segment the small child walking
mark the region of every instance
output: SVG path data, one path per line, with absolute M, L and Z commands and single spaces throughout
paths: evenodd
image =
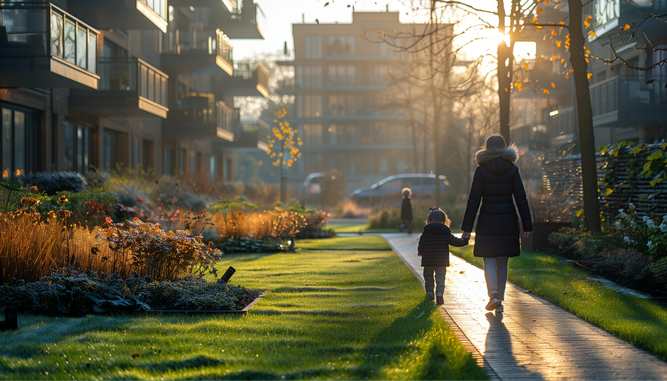
M 403 198 L 401 208 L 401 219 L 403 223 L 400 228 L 401 232 L 403 231 L 403 227 L 407 228 L 408 235 L 412 233 L 412 221 L 413 217 L 412 208 L 411 198 L 412 192 L 410 188 L 406 187 L 401 190 Z
M 446 269 L 449 265 L 449 245 L 460 247 L 466 246 L 469 242 L 469 238 L 458 238 L 451 234 L 450 226 L 451 222 L 444 211 L 436 207 L 430 209 L 427 219 L 427 223 L 419 240 L 418 249 L 418 256 L 422 256 L 421 265 L 424 269 L 423 272 L 425 283 L 425 289 L 428 297 L 433 301 L 434 295 L 434 274 L 435 276 L 435 289 L 436 303 L 440 305 L 444 304 L 444 296 Z

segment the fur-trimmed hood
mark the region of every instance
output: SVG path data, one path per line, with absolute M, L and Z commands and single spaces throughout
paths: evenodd
M 476 153 L 476 161 L 478 165 L 482 165 L 491 161 L 494 159 L 499 158 L 513 164 L 517 161 L 519 156 L 517 150 L 516 146 L 512 145 L 501 151 L 482 149 Z

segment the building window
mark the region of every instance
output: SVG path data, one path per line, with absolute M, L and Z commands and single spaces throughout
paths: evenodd
M 64 170 L 69 171 L 73 171 L 84 174 L 88 171 L 89 167 L 92 163 L 91 158 L 91 139 L 92 135 L 86 127 L 72 125 L 67 122 L 64 126 L 65 143 L 64 158 Z
M 217 178 L 219 169 L 219 160 L 217 156 L 218 155 L 211 155 L 210 160 L 210 180 L 214 182 Z
M 164 148 L 163 151 L 163 174 L 168 176 L 173 174 L 172 173 L 172 149 L 170 148 Z
M 327 143 L 330 145 L 352 145 L 358 143 L 357 131 L 356 126 L 352 125 L 342 125 L 330 124 L 327 130 L 328 134 L 328 138 Z
M 335 116 L 354 115 L 356 112 L 356 96 L 352 95 L 330 95 L 328 98 L 328 107 L 329 115 Z
M 154 168 L 154 152 L 153 148 L 154 146 L 153 141 L 145 139 L 142 139 L 142 164 L 144 169 Z
M 355 36 L 329 36 L 328 40 L 327 51 L 327 56 L 351 56 L 355 55 Z
M 139 159 L 140 155 L 140 139 L 137 137 L 133 137 L 132 140 L 132 168 L 136 169 L 138 168 L 140 163 Z
M 328 67 L 328 86 L 340 86 L 353 85 L 357 83 L 356 76 L 356 67 L 352 65 L 341 65 L 333 66 L 333 65 Z
M 304 137 L 303 141 L 305 147 L 317 147 L 323 145 L 323 129 L 321 124 L 307 124 L 303 126 Z
M 297 113 L 298 117 L 303 118 L 317 118 L 322 117 L 322 95 L 302 95 L 297 97 Z
M 305 58 L 310 58 L 314 59 L 318 58 L 322 58 L 322 36 L 305 36 Z
M 373 140 L 375 144 L 404 144 L 405 141 L 409 141 L 406 132 L 406 128 L 402 126 L 397 126 L 387 125 L 383 123 L 375 123 L 373 129 Z
M 386 65 L 373 65 L 373 72 L 371 78 L 371 82 L 377 84 L 382 84 L 386 83 L 387 79 L 387 74 L 388 70 Z
M 40 141 L 37 134 L 36 121 L 37 118 L 33 114 L 7 108 L 2 108 L 0 132 L 1 132 L 0 155 L 2 167 L 2 177 L 7 178 L 21 175 L 38 170 L 39 157 L 40 153 L 39 147 Z
M 298 66 L 296 69 L 296 80 L 297 88 L 314 89 L 318 89 L 323 87 L 323 66 Z
M 108 130 L 103 133 L 102 140 L 102 167 L 108 170 L 123 163 L 122 157 L 127 157 L 128 139 L 127 135 Z

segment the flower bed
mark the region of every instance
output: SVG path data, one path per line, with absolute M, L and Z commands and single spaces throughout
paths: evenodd
M 234 311 L 242 310 L 259 296 L 260 292 L 222 282 L 209 282 L 197 275 L 174 281 L 156 281 L 149 277 L 135 276 L 124 279 L 117 274 L 97 274 L 91 271 L 84 273 L 69 269 L 61 269 L 37 282 L 21 283 L 13 287 L 5 285 L 0 296 L 0 304 L 28 312 L 51 315 L 79 316 L 89 314 L 122 313 L 168 310 L 172 311 L 205 310 Z
M 603 233 L 596 233 L 586 232 L 579 229 L 564 229 L 551 235 L 549 239 L 555 253 L 574 260 L 581 265 L 623 286 L 654 294 L 662 294 L 667 292 L 667 216 L 659 217 L 644 216 L 640 217 L 634 205 L 630 202 L 628 210 L 620 209 L 613 227 Z

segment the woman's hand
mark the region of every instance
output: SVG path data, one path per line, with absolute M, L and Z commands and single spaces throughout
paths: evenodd
M 523 234 L 524 238 L 528 238 L 530 236 L 531 232 L 528 232 L 524 231 Z
M 462 237 L 463 238 L 470 238 L 471 236 L 471 232 L 463 232 Z

